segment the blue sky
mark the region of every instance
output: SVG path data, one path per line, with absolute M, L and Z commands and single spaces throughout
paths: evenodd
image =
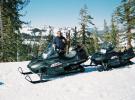
M 85 3 L 87 5 L 89 13 L 94 19 L 93 18 L 93 23 L 99 28 L 103 27 L 103 23 L 105 18 L 109 25 L 111 17 L 111 16 L 117 6 L 120 4 L 121 0 L 30 0 L 30 3 L 23 9 L 23 13 L 27 12 L 26 14 L 23 18 L 24 21 L 31 21 L 31 25 L 33 26 L 37 26 L 50 25 L 57 27 L 64 27 L 64 26 L 68 27 L 72 26 L 70 27 L 78 26 L 79 24 L 79 13 L 80 9 L 84 6 Z

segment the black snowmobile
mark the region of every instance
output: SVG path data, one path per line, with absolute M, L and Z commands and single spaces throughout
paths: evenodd
M 135 58 L 135 52 L 134 54 L 133 48 L 130 48 L 122 52 L 117 52 L 114 50 L 114 46 L 113 46 L 110 44 L 103 44 L 101 51 L 99 52 L 94 53 L 91 57 L 91 64 L 90 64 L 91 66 L 94 62 L 94 65 L 101 65 L 99 69 L 102 70 L 108 70 L 112 68 L 116 68 L 127 65 L 128 64 L 130 64 L 133 63 L 129 60 L 132 59 L 134 56 Z
M 55 77 L 56 76 L 70 73 L 77 72 L 81 72 L 85 71 L 84 67 L 80 65 L 82 64 L 81 63 L 85 62 L 88 58 L 88 57 L 84 49 L 84 48 L 79 45 L 78 45 L 73 49 L 68 52 L 70 53 L 68 53 L 64 56 L 62 56 L 62 57 L 58 55 L 59 50 L 53 50 L 55 49 L 51 46 L 47 49 L 46 49 L 44 53 L 43 53 L 39 56 L 35 58 L 33 58 L 27 66 L 27 68 L 31 71 L 29 72 L 24 72 L 21 67 L 18 68 L 19 72 L 25 75 L 26 75 L 25 79 L 32 83 L 36 83 L 48 81 Z M 30 76 L 30 74 L 34 74 L 32 73 L 39 75 L 40 79 L 41 80 L 35 81 L 33 81 Z

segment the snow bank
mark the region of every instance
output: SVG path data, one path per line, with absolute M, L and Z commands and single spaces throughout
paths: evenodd
M 116 69 L 110 71 L 106 71 L 100 72 L 96 71 L 94 67 L 88 67 L 86 68 L 86 72 L 78 74 L 71 75 L 51 81 L 45 83 L 33 84 L 30 83 L 25 80 L 23 75 L 20 74 L 16 69 L 20 66 L 26 69 L 26 64 L 27 66 L 28 62 L 16 62 L 14 63 L 1 63 L 0 66 L 0 100 L 134 100 L 135 98 L 135 65 L 131 65 L 124 68 Z M 131 59 L 134 61 L 135 63 L 135 59 Z

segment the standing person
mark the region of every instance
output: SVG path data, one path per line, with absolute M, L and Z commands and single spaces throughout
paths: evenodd
M 57 50 L 60 57 L 63 57 L 65 55 L 66 51 L 66 47 L 67 39 L 66 41 L 65 36 L 64 38 L 61 32 L 61 31 L 59 31 L 56 33 L 57 35 L 53 40 L 53 45 L 55 49 L 56 50 Z

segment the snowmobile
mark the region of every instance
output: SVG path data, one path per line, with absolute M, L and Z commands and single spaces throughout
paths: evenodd
M 101 65 L 99 69 L 101 70 L 99 71 L 108 70 L 114 68 L 116 68 L 127 65 L 128 64 L 129 64 L 133 63 L 129 60 L 132 59 L 134 56 L 135 58 L 135 52 L 134 54 L 133 48 L 130 48 L 122 52 L 118 51 L 120 52 L 118 52 L 114 50 L 114 46 L 110 45 L 112 44 L 105 45 L 105 43 L 103 47 L 102 45 L 102 49 L 99 51 L 101 52 L 97 52 L 92 55 L 90 59 L 91 59 L 91 63 L 90 65 L 94 64 L 94 65 L 98 66 L 96 65 Z
M 88 57 L 85 51 L 82 46 L 78 45 L 77 46 L 73 48 L 75 49 L 70 49 L 68 53 L 64 56 L 60 56 L 59 53 L 61 51 L 57 50 L 56 50 L 52 47 L 54 46 L 49 46 L 48 49 L 47 49 L 39 56 L 35 58 L 33 58 L 27 66 L 27 68 L 31 71 L 29 72 L 24 72 L 22 68 L 20 67 L 19 66 L 18 71 L 22 74 L 26 75 L 25 79 L 30 82 L 32 83 L 36 83 L 45 82 L 50 80 L 56 76 L 63 75 L 70 73 L 79 72 L 84 72 L 85 70 L 83 66 L 81 66 L 81 63 L 85 62 L 88 58 Z M 34 74 L 33 73 L 38 75 L 40 79 L 36 81 L 33 81 L 30 76 L 30 74 Z

